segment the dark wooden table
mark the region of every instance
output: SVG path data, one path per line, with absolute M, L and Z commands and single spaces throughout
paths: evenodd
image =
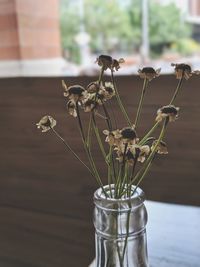
M 189 206 L 173 204 L 160 203 L 160 202 L 147 201 L 146 204 L 149 219 L 148 220 L 147 230 L 148 246 L 149 261 L 150 267 L 200 267 L 200 208 L 198 207 Z M 94 264 L 89 267 L 94 267 Z

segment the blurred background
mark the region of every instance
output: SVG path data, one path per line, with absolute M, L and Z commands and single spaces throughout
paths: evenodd
M 67 114 L 61 79 L 65 79 L 67 85 L 79 84 L 86 86 L 97 79 L 99 68 L 94 62 L 100 54 L 108 54 L 117 59 L 123 57 L 126 61 L 115 75 L 117 84 L 123 101 L 131 118 L 135 116 L 143 81 L 137 75 L 138 68 L 149 66 L 162 69 L 162 75 L 151 81 L 144 104 L 144 109 L 141 115 L 142 124 L 137 134 L 141 135 L 153 124 L 157 109 L 169 102 L 178 82 L 175 77 L 171 63 L 189 63 L 194 70 L 200 69 L 200 1 L 195 0 L 68 0 L 0 0 L 0 149 L 0 267 L 86 267 L 94 258 L 94 230 L 92 221 L 93 203 L 93 193 L 97 187 L 96 183 L 63 146 L 51 133 L 42 134 L 35 125 L 43 115 L 50 114 L 57 120 L 57 130 L 70 144 L 83 160 L 86 160 L 75 120 Z M 148 200 L 200 206 L 200 181 L 199 176 L 200 146 L 199 138 L 200 126 L 200 105 L 199 76 L 192 76 L 188 81 L 184 81 L 181 93 L 175 104 L 180 108 L 180 119 L 170 125 L 166 138 L 169 154 L 156 160 L 149 174 L 141 185 L 145 192 Z M 98 149 L 95 145 L 93 153 L 102 176 L 106 178 L 106 169 Z M 127 125 L 119 115 L 118 120 L 122 127 Z M 106 127 L 101 120 L 100 125 Z M 114 104 L 114 111 L 118 108 Z M 110 78 L 105 75 L 105 80 Z
M 137 73 L 138 67 L 145 64 L 162 67 L 162 73 L 169 73 L 173 71 L 169 63 L 183 61 L 189 63 L 195 68 L 199 67 L 200 41 L 200 4 L 198 0 L 123 0 L 110 0 L 106 1 L 92 0 L 50 0 L 43 3 L 23 0 L 14 1 L 8 0 L 1 0 L 1 18 L 0 34 L 1 38 L 0 53 L 0 76 L 21 76 L 66 75 L 70 76 L 83 74 L 88 75 L 94 75 L 97 70 L 94 64 L 96 57 L 100 54 L 112 54 L 115 58 L 124 57 L 127 61 L 120 75 Z

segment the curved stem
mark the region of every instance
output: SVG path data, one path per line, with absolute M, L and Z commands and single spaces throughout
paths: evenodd
M 180 80 L 179 81 L 174 94 L 169 104 L 170 105 L 172 105 L 176 98 L 182 85 L 183 81 L 183 73 L 182 76 Z

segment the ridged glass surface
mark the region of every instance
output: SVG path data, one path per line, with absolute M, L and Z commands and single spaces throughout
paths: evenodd
M 96 232 L 96 267 L 148 267 L 147 247 L 146 234 L 147 212 L 144 203 L 145 197 L 143 191 L 138 188 L 135 194 L 130 198 L 118 199 L 104 198 L 101 188 L 97 190 L 94 195 L 94 201 L 95 205 L 94 214 L 94 224 Z M 109 187 L 105 187 L 106 191 Z

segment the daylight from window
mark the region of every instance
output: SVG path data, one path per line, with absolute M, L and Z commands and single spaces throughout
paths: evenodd
M 7 1 L 0 1 L 0 77 L 33 76 L 64 76 L 93 75 L 97 74 L 98 68 L 95 63 L 97 56 L 107 54 L 117 59 L 124 58 L 125 62 L 117 74 L 122 75 L 136 74 L 139 68 L 150 65 L 155 68 L 161 68 L 163 74 L 172 72 L 171 63 L 185 62 L 191 65 L 193 69 L 199 69 L 200 47 L 200 0 L 194 0 L 71 0 L 62 0 L 34 1 L 11 0 Z
M 101 1 L 97 0 L 61 0 L 60 7 L 61 36 L 63 56 L 67 62 L 64 74 L 85 74 L 87 75 L 96 74 L 97 68 L 94 63 L 99 54 L 108 54 L 117 58 L 125 58 L 125 63 L 118 74 L 129 74 L 136 73 L 139 67 L 145 65 L 151 65 L 155 67 L 161 67 L 163 73 L 169 73 L 173 70 L 170 65 L 173 62 L 178 62 L 183 61 L 189 63 L 195 68 L 199 67 L 200 45 L 199 46 L 200 34 L 200 5 L 199 1 L 179 0 L 180 1 L 160 0 L 128 0 L 124 1 L 118 0 Z

